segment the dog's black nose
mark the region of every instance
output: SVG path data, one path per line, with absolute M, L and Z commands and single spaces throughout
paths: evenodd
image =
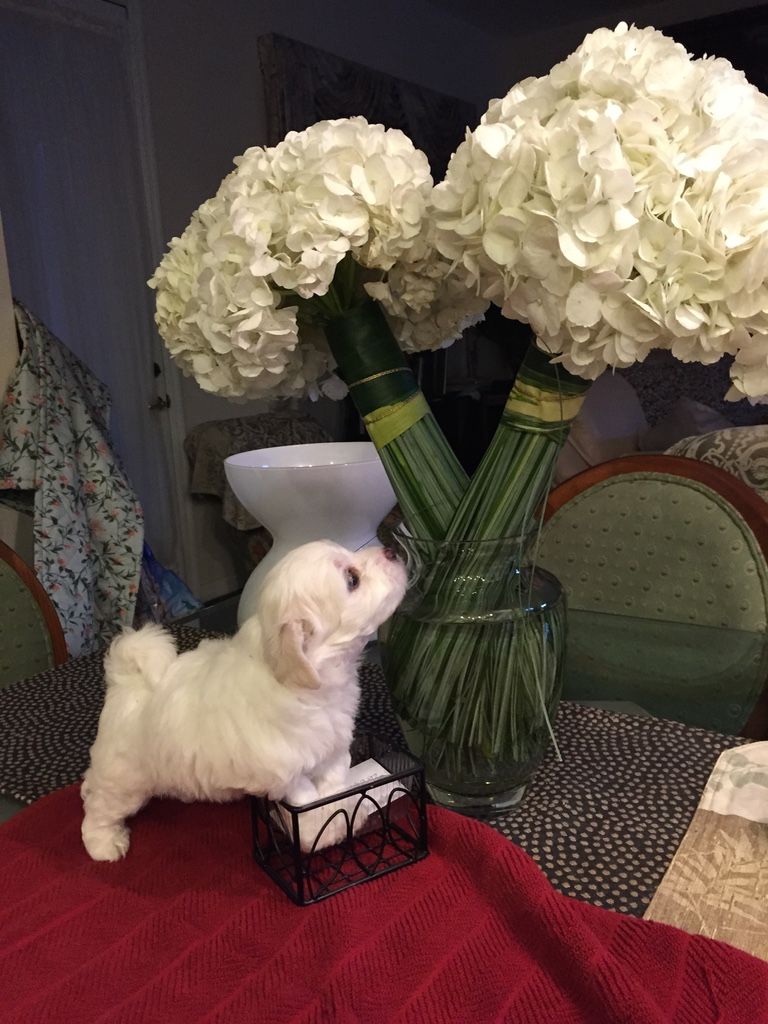
M 397 553 L 392 547 L 386 547 L 383 549 L 383 553 L 386 558 L 391 561 L 397 560 Z

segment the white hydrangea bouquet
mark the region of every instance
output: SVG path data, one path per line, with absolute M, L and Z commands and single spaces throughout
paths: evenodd
M 657 31 L 619 25 L 614 31 L 598 30 L 546 76 L 524 80 L 494 102 L 452 158 L 444 181 L 433 190 L 435 245 L 473 292 L 496 303 L 506 316 L 529 323 L 535 337 L 517 377 L 499 426 L 452 519 L 446 536 L 457 543 L 478 539 L 470 565 L 462 558 L 464 578 L 489 577 L 483 554 L 494 538 L 525 535 L 550 486 L 555 460 L 588 384 L 604 371 L 642 361 L 653 348 L 669 349 L 678 360 L 708 363 L 732 355 L 730 399 L 768 400 L 768 100 L 724 59 L 692 60 L 682 46 Z M 494 646 L 481 627 L 454 644 L 444 628 L 438 642 L 427 622 L 400 624 L 394 671 L 397 703 L 434 738 L 435 762 L 456 778 L 484 773 L 473 765 L 486 761 L 485 783 L 504 774 L 496 755 L 507 749 L 519 762 L 536 749 L 537 697 L 548 702 L 557 689 L 541 642 L 537 658 L 534 631 L 522 628 Z M 497 664 L 505 665 L 512 692 L 487 684 Z M 435 581 L 436 601 L 448 606 L 457 593 Z M 499 719 L 517 705 L 517 719 L 499 729 Z
M 767 399 L 768 390 L 768 100 L 724 59 L 692 60 L 682 46 L 653 29 L 620 26 L 614 31 L 599 29 L 546 77 L 527 79 L 496 100 L 453 157 L 444 180 L 434 191 L 438 249 L 458 267 L 468 286 L 499 305 L 505 315 L 529 323 L 552 372 L 558 365 L 579 378 L 592 381 L 606 369 L 629 366 L 660 347 L 685 362 L 711 363 L 733 354 L 731 398 Z M 453 527 L 458 537 L 476 510 L 485 475 L 480 471 Z
M 350 392 L 385 463 L 406 516 L 417 532 L 440 536 L 468 482 L 421 395 L 403 352 L 440 347 L 457 338 L 468 324 L 481 318 L 488 304 L 448 273 L 451 264 L 434 249 L 429 205 L 433 184 L 427 159 L 404 134 L 358 117 L 319 123 L 301 132 L 292 132 L 275 148 L 253 147 L 237 160 L 215 196 L 198 209 L 183 234 L 174 240 L 149 284 L 157 290 L 157 325 L 175 361 L 207 391 L 237 399 L 308 395 L 339 398 Z M 438 490 L 426 493 L 414 475 L 439 478 Z
M 157 324 L 175 359 L 208 390 L 236 397 L 339 392 L 338 375 L 350 391 L 388 470 L 412 535 L 456 546 L 455 566 L 432 573 L 433 603 L 449 607 L 465 594 L 467 581 L 484 578 L 483 541 L 524 536 L 550 485 L 554 462 L 590 381 L 606 370 L 640 361 L 654 348 L 668 348 L 679 360 L 709 363 L 733 355 L 731 397 L 765 400 L 768 387 L 768 101 L 723 59 L 692 60 L 683 48 L 659 32 L 620 25 L 613 31 L 600 29 L 546 76 L 524 80 L 492 105 L 453 156 L 444 181 L 433 188 L 426 159 L 404 135 L 355 119 L 318 124 L 271 149 L 250 149 L 171 247 L 151 283 L 158 289 Z M 557 661 L 523 631 L 491 643 L 482 626 L 400 622 L 391 639 L 398 709 L 457 772 L 467 774 L 466 750 L 491 773 L 498 758 L 527 756 L 520 707 L 540 708 L 557 689 Z M 492 301 L 507 316 L 530 323 L 535 339 L 515 380 L 500 426 L 471 482 L 460 468 L 417 388 L 401 350 L 432 348 L 453 340 Z

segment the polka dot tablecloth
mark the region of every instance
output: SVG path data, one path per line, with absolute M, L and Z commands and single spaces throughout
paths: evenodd
M 646 908 L 686 830 L 719 753 L 743 740 L 660 719 L 628 716 L 563 701 L 555 727 L 562 761 L 550 751 L 533 779 L 519 808 L 488 823 L 530 853 L 557 889 L 593 904 L 640 916 Z M 102 655 L 96 654 L 76 659 L 0 691 L 0 793 L 27 802 L 79 780 L 87 764 L 103 699 Z M 381 670 L 376 665 L 364 665 L 361 671 L 362 695 L 359 727 L 400 745 L 403 741 L 388 698 Z M 206 633 L 184 627 L 174 630 L 180 649 L 192 649 Z

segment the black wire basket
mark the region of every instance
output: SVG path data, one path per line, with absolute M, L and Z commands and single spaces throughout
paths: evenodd
M 372 760 L 383 770 L 379 777 L 334 795 L 300 807 L 262 797 L 251 797 L 251 804 L 254 859 L 289 897 L 300 906 L 313 904 L 352 887 L 416 862 L 427 855 L 427 823 L 424 769 L 408 752 L 395 749 L 375 736 L 365 735 L 355 739 L 351 750 L 353 767 Z M 328 812 L 333 803 L 339 806 Z

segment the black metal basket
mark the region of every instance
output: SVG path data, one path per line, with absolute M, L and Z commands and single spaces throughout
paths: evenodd
M 427 855 L 427 825 L 424 768 L 407 752 L 392 749 L 390 745 L 374 736 L 357 737 L 352 746 L 353 766 L 373 758 L 387 773 L 380 778 L 302 807 L 261 797 L 251 797 L 254 859 L 295 903 L 302 906 L 318 902 L 351 887 L 416 862 Z M 342 805 L 326 820 L 320 809 L 338 802 Z M 307 849 L 308 842 L 319 821 L 326 821 Z M 392 789 L 383 795 L 373 793 L 377 788 L 392 785 Z M 323 845 L 337 835 L 341 839 L 333 845 Z

